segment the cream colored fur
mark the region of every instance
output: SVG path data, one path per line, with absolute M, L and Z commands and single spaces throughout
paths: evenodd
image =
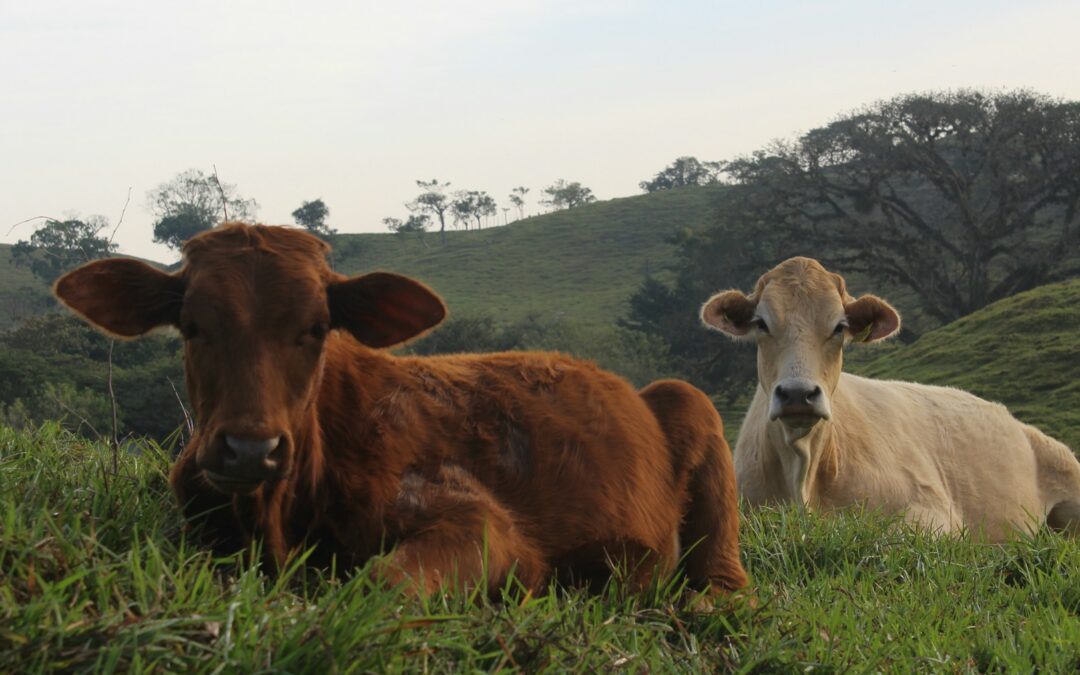
M 1065 445 L 1014 419 L 1004 407 L 956 389 L 893 381 L 879 381 L 843 373 L 832 397 L 833 419 L 819 422 L 809 434 L 789 445 L 779 421 L 767 421 L 768 397 L 759 387 L 740 433 L 734 454 L 739 491 L 752 504 L 797 502 L 814 511 L 859 505 L 905 515 L 905 520 L 944 534 L 966 530 L 992 541 L 1007 539 L 1017 530 L 1032 532 L 1050 517 L 1051 525 L 1076 532 L 1080 527 L 1080 464 Z

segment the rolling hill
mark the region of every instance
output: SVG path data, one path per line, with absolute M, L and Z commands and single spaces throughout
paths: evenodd
M 490 314 L 500 321 L 511 322 L 532 313 L 573 320 L 589 325 L 609 325 L 626 310 L 629 297 L 649 272 L 663 278 L 674 259 L 674 247 L 667 241 L 675 231 L 702 225 L 710 219 L 711 199 L 718 187 L 681 189 L 609 200 L 523 219 L 505 226 L 471 231 L 448 231 L 445 246 L 440 244 L 438 233 L 427 233 L 423 239 L 388 234 L 346 234 L 335 237 L 335 267 L 346 274 L 381 269 L 420 278 L 444 296 L 453 315 Z M 33 278 L 27 269 L 13 266 L 9 246 L 0 245 L 0 289 L 32 288 L 41 293 L 47 292 L 46 285 Z M 0 316 L 0 330 L 11 325 L 6 316 Z
M 706 223 L 710 216 L 710 201 L 717 188 L 688 188 L 604 201 L 524 219 L 506 226 L 482 230 L 448 232 L 446 247 L 440 245 L 437 233 L 427 233 L 423 241 L 390 234 L 341 235 L 338 247 L 347 249 L 334 263 L 345 274 L 380 269 L 403 273 L 425 281 L 446 298 L 452 315 L 487 313 L 502 321 L 513 321 L 534 312 L 595 325 L 610 324 L 625 312 L 628 299 L 648 273 L 664 278 L 674 259 L 674 247 L 667 241 L 674 232 Z
M 1038 427 L 1067 444 L 1076 452 L 1080 448 L 1080 278 L 1044 286 L 1002 300 L 957 321 L 927 333 L 909 346 L 891 345 L 850 352 L 850 371 L 877 378 L 898 379 L 959 387 L 985 398 L 1003 403 L 1019 418 Z

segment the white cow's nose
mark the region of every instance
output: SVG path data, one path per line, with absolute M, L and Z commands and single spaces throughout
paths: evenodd
M 827 399 L 819 385 L 812 381 L 804 378 L 786 378 L 775 386 L 770 407 L 770 419 L 775 420 L 779 418 L 792 417 L 808 418 L 813 417 L 827 419 L 831 416 Z

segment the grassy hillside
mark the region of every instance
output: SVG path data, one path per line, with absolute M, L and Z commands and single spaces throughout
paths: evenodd
M 1033 424 L 1080 451 L 1080 278 L 1045 286 L 1000 301 L 951 324 L 927 333 L 911 345 L 852 350 L 850 371 L 874 377 L 905 380 L 960 387 L 988 399 L 1003 402 L 1018 418 Z
M 710 201 L 717 188 L 690 188 L 616 199 L 528 218 L 505 226 L 476 231 L 448 231 L 446 245 L 442 247 L 438 233 L 427 233 L 422 241 L 413 236 L 405 238 L 389 233 L 342 235 L 335 238 L 335 266 L 345 274 L 380 269 L 411 275 L 423 280 L 444 296 L 453 315 L 491 314 L 501 321 L 514 321 L 534 312 L 593 325 L 609 324 L 625 312 L 629 297 L 649 272 L 662 276 L 674 260 L 674 248 L 666 241 L 672 233 L 685 228 L 700 226 L 710 220 Z M 32 287 L 43 293 L 48 289 L 25 269 L 12 265 L 9 246 L 0 245 L 0 288 Z M 0 314 L 0 330 L 8 325 Z
M 648 272 L 662 276 L 674 261 L 674 248 L 666 241 L 673 232 L 708 222 L 713 188 L 692 188 L 610 200 L 529 218 L 506 226 L 478 231 L 448 231 L 446 247 L 440 246 L 437 232 L 425 235 L 424 242 L 385 233 L 341 236 L 345 247 L 355 246 L 359 251 L 339 256 L 335 265 L 346 273 L 383 269 L 412 275 L 428 283 L 446 298 L 452 314 L 490 313 L 501 320 L 512 321 L 534 312 L 581 321 L 591 325 L 609 324 L 625 313 L 628 299 Z
M 951 538 L 931 539 L 866 513 L 819 518 L 793 510 L 760 511 L 743 518 L 742 556 L 756 586 L 757 608 L 742 604 L 707 615 L 686 609 L 677 583 L 634 597 L 616 583 L 599 596 L 558 589 L 540 598 L 509 594 L 498 604 L 456 593 L 421 602 L 407 600 L 395 591 L 372 587 L 362 573 L 341 581 L 293 569 L 275 580 L 233 558 L 215 558 L 188 540 L 166 484 L 167 459 L 158 447 L 143 444 L 120 456 L 116 476 L 107 448 L 67 435 L 53 425 L 25 435 L 0 427 L 0 668 L 0 672 L 470 672 L 491 671 L 770 672 L 843 671 L 874 672 L 1068 672 L 1076 669 L 1080 639 L 1080 596 L 1073 574 L 1080 566 L 1080 542 L 1046 533 L 1004 546 L 987 546 Z

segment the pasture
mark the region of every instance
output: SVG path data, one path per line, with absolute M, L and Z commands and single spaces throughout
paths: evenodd
M 674 583 L 631 597 L 615 582 L 600 597 L 560 589 L 539 598 L 509 592 L 499 603 L 457 594 L 410 602 L 394 592 L 371 588 L 361 575 L 340 580 L 296 567 L 275 580 L 233 559 L 215 559 L 188 539 L 165 480 L 168 451 L 146 442 L 118 455 L 115 474 L 110 450 L 48 424 L 35 432 L 0 431 L 0 671 L 358 672 L 381 670 L 442 672 L 522 670 L 735 671 L 899 671 L 1074 670 L 1080 663 L 1080 545 L 1049 533 L 1000 547 L 924 536 L 871 514 L 821 518 L 783 509 L 745 516 L 742 533 L 743 558 L 757 591 L 757 606 L 738 605 L 731 611 L 702 614 L 680 607 L 681 589 Z

